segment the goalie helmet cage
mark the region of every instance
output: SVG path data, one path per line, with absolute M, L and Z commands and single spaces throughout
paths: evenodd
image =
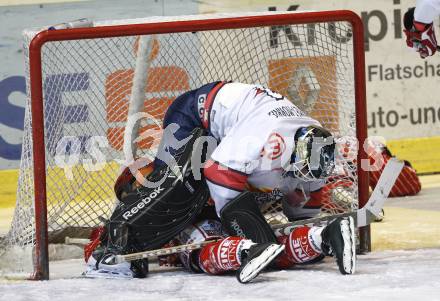
M 71 227 L 93 227 L 99 224 L 99 216 L 108 217 L 115 203 L 112 188 L 119 166 L 115 162 L 123 153 L 124 126 L 129 112 L 133 113 L 131 94 L 143 95 L 140 108 L 161 122 L 166 108 L 177 95 L 212 81 L 227 80 L 249 83 L 259 83 L 286 95 L 302 109 L 320 121 L 338 137 L 355 137 L 362 143 L 367 137 L 364 47 L 362 22 L 354 12 L 342 10 L 317 12 L 278 12 L 189 16 L 150 18 L 96 23 L 91 27 L 28 32 L 25 53 L 29 59 L 27 63 L 29 100 L 27 104 L 22 159 L 14 220 L 6 241 L 10 244 L 34 246 L 34 279 L 49 279 L 48 233 Z M 357 155 L 349 160 L 346 153 L 341 158 L 342 172 L 333 178 L 338 189 L 358 200 L 360 208 L 368 200 L 368 176 L 360 167 L 361 161 L 367 156 L 360 147 Z M 150 141 L 132 142 L 143 153 L 151 153 L 157 145 Z M 369 229 L 361 229 L 361 251 L 369 251 Z M 140 128 L 139 132 L 156 126 L 147 120 Z M 143 62 L 145 76 L 139 75 L 138 65 Z M 144 82 L 136 93 L 134 86 L 139 79 Z M 90 150 L 94 145 L 99 147 L 97 154 Z M 86 159 L 95 164 L 86 168 Z M 357 207 L 357 203 L 344 210 Z M 142 44 L 147 52 L 142 54 Z

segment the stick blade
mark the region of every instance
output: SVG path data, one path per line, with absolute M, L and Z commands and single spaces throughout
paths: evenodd
M 404 163 L 395 158 L 391 158 L 387 163 L 372 194 L 368 203 L 364 207 L 372 213 L 377 216 L 379 215 L 384 204 L 385 200 L 388 196 L 396 181 L 404 165 Z
M 380 177 L 378 182 L 369 199 L 366 205 L 357 211 L 357 227 L 362 227 L 368 225 L 376 219 L 380 214 L 386 200 L 404 165 L 404 163 L 396 158 L 391 158 L 387 163 Z

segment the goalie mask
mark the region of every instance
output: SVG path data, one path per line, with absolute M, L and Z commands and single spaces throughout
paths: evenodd
M 286 175 L 289 174 L 306 181 L 310 181 L 328 178 L 333 171 L 335 165 L 334 160 L 334 156 L 335 144 L 334 139 L 330 132 L 323 128 L 316 126 L 310 126 L 298 129 L 295 135 L 295 146 Z

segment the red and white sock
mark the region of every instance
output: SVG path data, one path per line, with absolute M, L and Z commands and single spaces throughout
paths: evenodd
M 202 248 L 199 254 L 199 267 L 205 272 L 209 274 L 221 274 L 225 272 L 238 270 L 241 265 L 241 254 L 243 250 L 250 248 L 254 243 L 250 240 L 245 239 L 238 237 L 228 237 L 224 239 L 208 245 Z
M 322 253 L 321 246 L 322 240 L 321 233 L 324 227 L 312 227 L 310 228 L 305 226 L 294 229 L 289 235 L 282 236 L 278 238 L 279 243 L 285 245 L 285 250 L 276 260 L 276 265 L 280 268 L 287 268 L 292 266 L 295 264 L 299 264 L 308 262 L 318 257 Z

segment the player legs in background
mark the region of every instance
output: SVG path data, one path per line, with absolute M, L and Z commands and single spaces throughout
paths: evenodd
M 408 9 L 403 18 L 405 29 L 404 31 L 406 35 L 406 42 L 408 47 L 416 50 L 422 59 L 434 55 L 437 50 L 437 42 L 432 21 L 440 14 L 440 0 L 419 0 L 415 7 Z

